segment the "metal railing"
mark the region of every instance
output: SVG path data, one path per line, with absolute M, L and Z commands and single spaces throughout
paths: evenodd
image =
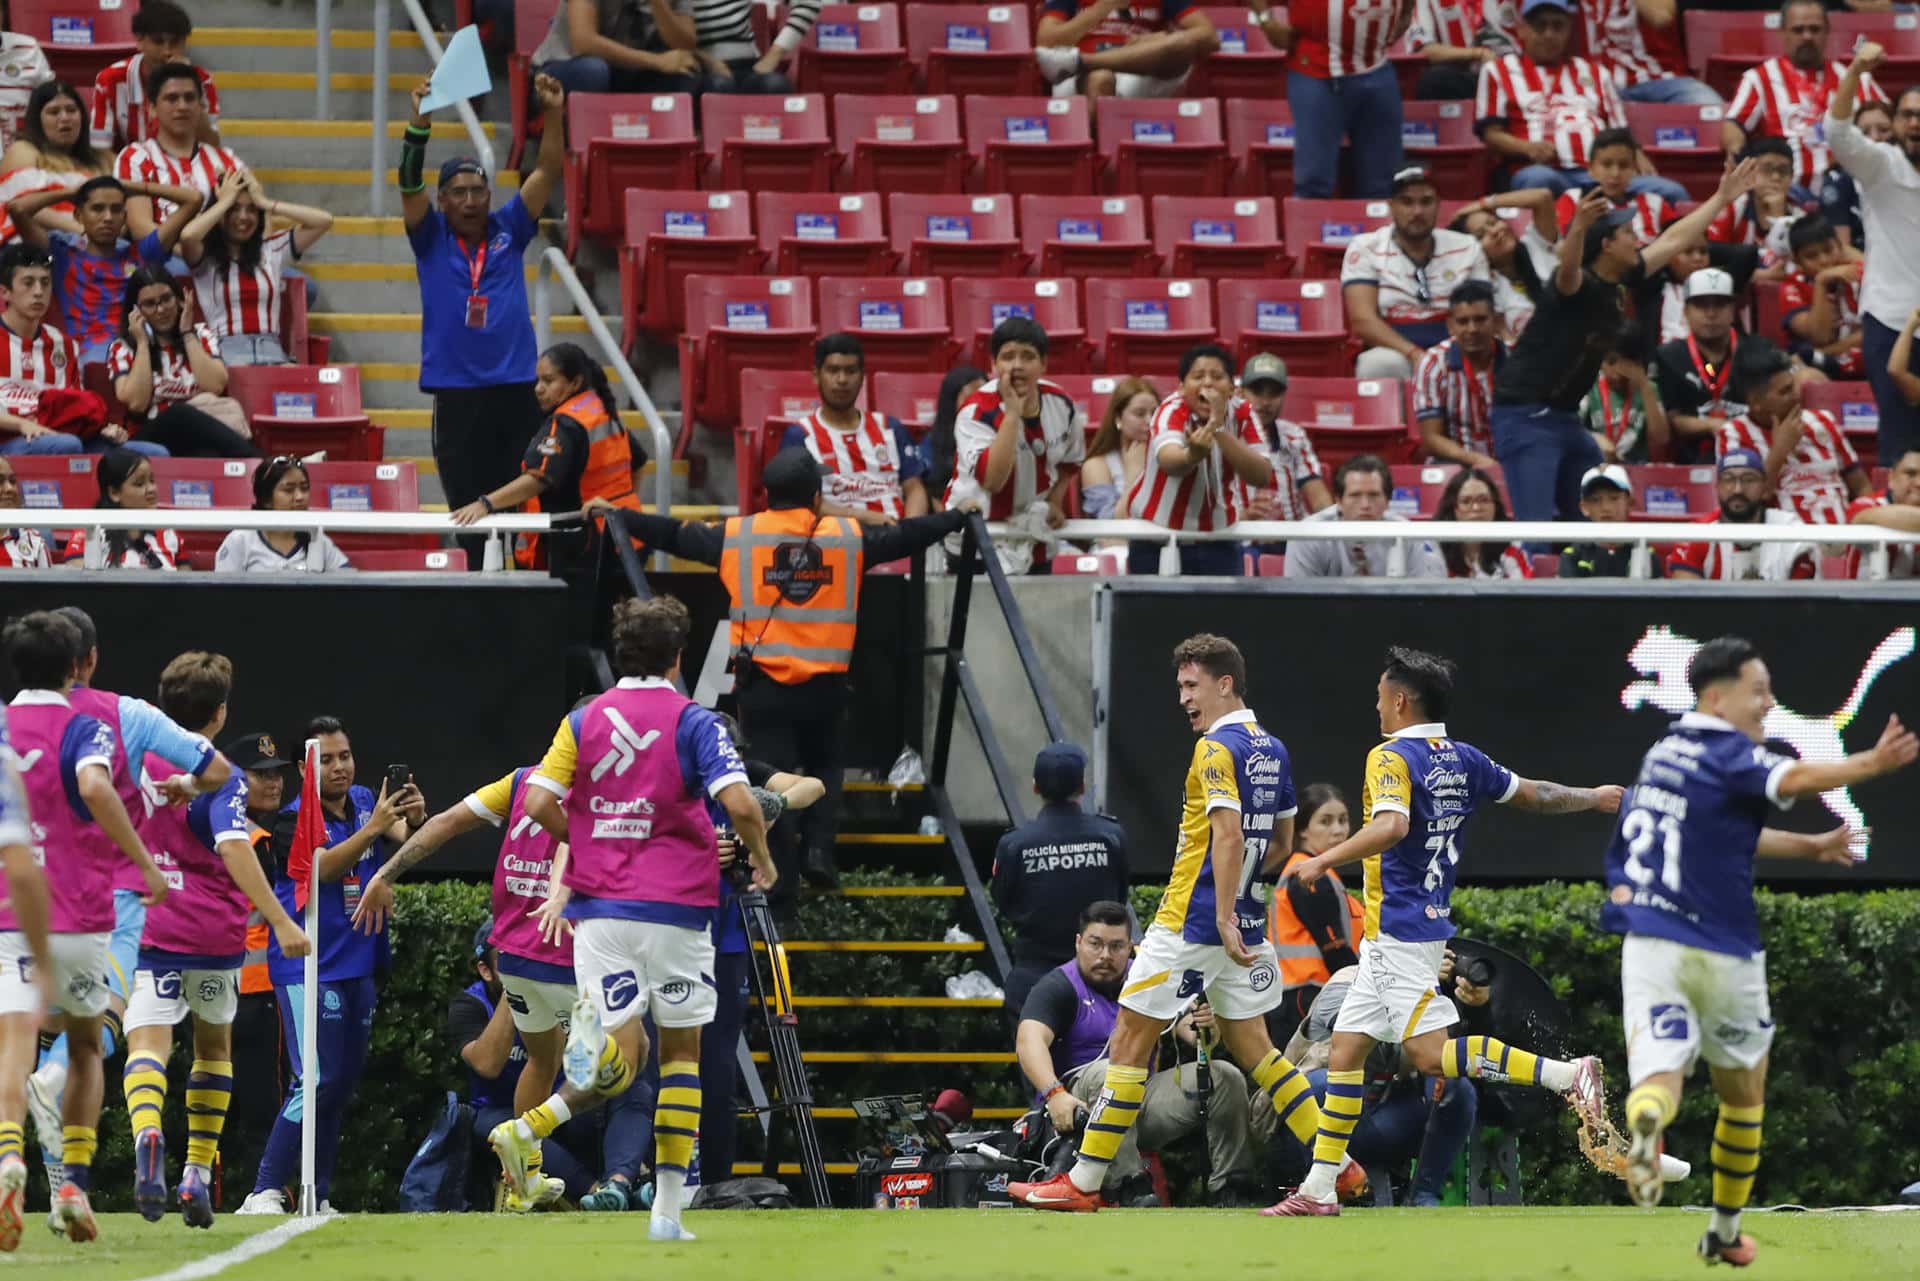
M 374 0 L 373 22 L 372 133 L 369 167 L 369 213 L 375 217 L 382 215 L 389 185 L 387 170 L 389 111 L 388 105 L 391 53 L 391 0 Z M 320 0 L 316 23 L 318 83 L 317 104 L 320 119 L 327 119 L 331 60 L 329 0 Z M 490 184 L 498 168 L 492 144 L 469 102 L 462 100 L 453 104 Z M 435 67 L 443 57 L 443 49 L 419 0 L 399 0 Z

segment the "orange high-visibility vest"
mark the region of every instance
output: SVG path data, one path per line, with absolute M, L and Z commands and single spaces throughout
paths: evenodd
M 1309 986 L 1324 986 L 1331 976 L 1319 947 L 1305 925 L 1300 922 L 1282 887 L 1277 890 L 1270 904 L 1267 937 L 1274 945 L 1280 962 L 1283 991 Z M 1347 894 L 1337 872 L 1329 871 L 1325 875 L 1341 896 L 1347 910 L 1347 943 L 1357 953 L 1364 932 L 1363 909 L 1358 900 Z M 1311 856 L 1306 851 L 1295 851 L 1283 867 L 1283 879 L 1301 861 Z
M 245 942 L 245 955 L 240 975 L 240 990 L 242 994 L 272 992 L 272 984 L 268 971 L 268 950 L 270 930 L 257 908 L 249 911 Z M 249 840 L 256 853 L 271 834 L 255 823 L 250 829 Z
M 730 640 L 735 655 L 748 658 L 775 682 L 793 684 L 848 669 L 855 643 L 858 602 L 864 568 L 864 543 L 859 525 L 849 518 L 818 516 L 807 508 L 787 508 L 727 520 L 719 575 L 730 596 Z
M 639 510 L 640 504 L 633 485 L 634 463 L 629 435 L 611 416 L 596 393 L 586 389 L 558 407 L 547 421 L 550 433 L 554 417 L 563 415 L 577 422 L 588 435 L 588 457 L 579 482 L 579 495 L 582 503 L 598 497 L 624 509 Z M 543 568 L 546 561 L 537 536 L 524 535 L 516 542 L 515 561 L 522 568 Z M 539 496 L 524 502 L 522 510 L 535 513 L 543 510 Z

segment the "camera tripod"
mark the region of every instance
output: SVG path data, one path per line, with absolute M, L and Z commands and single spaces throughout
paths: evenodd
M 771 1114 L 774 1123 L 768 1129 L 766 1168 L 770 1175 L 778 1171 L 780 1146 L 779 1119 L 784 1116 L 790 1124 L 813 1205 L 818 1209 L 832 1206 L 823 1156 L 813 1116 L 814 1104 L 799 1041 L 786 956 L 764 891 L 754 889 L 739 890 L 737 900 L 750 940 L 756 939 L 765 945 L 770 979 L 763 977 L 758 958 L 751 960 L 752 982 L 765 1023 L 779 1096 L 760 1109 Z

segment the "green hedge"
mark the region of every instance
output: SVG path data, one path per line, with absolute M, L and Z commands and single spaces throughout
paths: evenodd
M 1880 1204 L 1920 1173 L 1920 1046 L 1912 1021 L 1920 964 L 1920 891 L 1811 895 L 1761 894 L 1759 911 L 1770 952 L 1774 1016 L 1778 1024 L 1763 1162 L 1755 1195 L 1761 1203 Z M 365 1084 L 350 1113 L 332 1200 L 343 1209 L 393 1209 L 406 1162 L 460 1074 L 441 1027 L 447 996 L 469 980 L 468 941 L 487 906 L 484 886 L 422 883 L 401 886 L 393 924 L 395 966 L 383 988 Z M 1456 895 L 1455 922 L 1463 933 L 1516 953 L 1549 978 L 1571 1011 L 1574 1044 L 1605 1058 L 1616 1111 L 1625 1081 L 1618 985 L 1618 939 L 1599 930 L 1600 887 L 1551 883 L 1523 888 L 1462 890 Z M 1010 1049 L 997 1011 L 802 1010 L 805 1049 Z M 978 955 L 806 954 L 793 956 L 795 988 L 802 995 L 942 995 L 945 976 L 984 963 Z M 805 900 L 789 937 L 939 939 L 951 924 L 968 924 L 960 898 L 819 898 Z M 980 1105 L 1023 1101 L 1015 1068 L 835 1066 L 816 1069 L 816 1099 L 836 1106 L 863 1094 L 952 1085 L 971 1086 Z M 1522 1138 L 1526 1198 L 1533 1203 L 1618 1202 L 1620 1185 L 1593 1172 L 1577 1154 L 1570 1120 Z M 1703 1073 L 1694 1079 L 1669 1145 L 1703 1172 L 1668 1196 L 1675 1203 L 1704 1204 L 1713 1106 Z M 118 1083 L 110 1084 L 96 1185 L 103 1208 L 129 1209 L 132 1162 Z M 169 1119 L 170 1151 L 184 1151 L 178 1095 L 187 1065 L 177 1054 Z M 820 1123 L 830 1158 L 843 1154 L 853 1135 L 847 1122 Z M 228 1166 L 227 1205 L 236 1205 L 254 1171 Z M 1158 902 L 1158 887 L 1139 887 L 1134 899 L 1144 921 Z M 902 883 L 899 873 L 853 873 L 847 883 Z M 255 1146 L 230 1128 L 230 1151 Z

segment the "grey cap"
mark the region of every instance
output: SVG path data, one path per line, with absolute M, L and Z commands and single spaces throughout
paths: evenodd
M 1283 388 L 1288 384 L 1288 369 L 1283 359 L 1273 353 L 1262 352 L 1254 355 L 1247 360 L 1240 374 L 1239 381 L 1242 386 L 1249 386 L 1259 382 L 1277 383 Z

